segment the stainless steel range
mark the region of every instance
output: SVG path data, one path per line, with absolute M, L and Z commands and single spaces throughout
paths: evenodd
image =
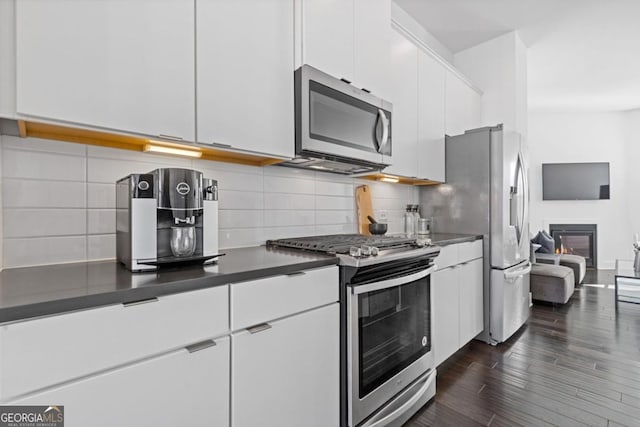
M 390 236 L 366 236 L 354 234 L 306 237 L 268 241 L 267 245 L 323 252 L 337 255 L 339 259 L 341 287 L 341 349 L 342 406 L 341 425 L 351 427 L 400 426 L 435 395 L 435 381 L 436 373 L 431 345 L 430 275 L 435 269 L 434 260 L 440 249 L 435 246 L 417 246 L 415 239 Z

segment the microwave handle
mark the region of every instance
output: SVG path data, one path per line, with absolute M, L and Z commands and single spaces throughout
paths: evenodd
M 378 109 L 378 114 L 376 124 L 376 130 L 375 134 L 378 146 L 377 151 L 382 154 L 386 148 L 388 144 L 389 136 L 389 120 L 383 110 Z

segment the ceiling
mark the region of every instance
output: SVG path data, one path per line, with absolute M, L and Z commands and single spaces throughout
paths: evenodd
M 640 108 L 640 1 L 636 0 L 394 0 L 398 4 L 450 50 L 455 53 L 516 29 L 527 48 L 529 110 L 534 111 L 620 111 Z

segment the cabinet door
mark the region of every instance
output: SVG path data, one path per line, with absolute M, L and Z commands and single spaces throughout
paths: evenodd
M 150 135 L 165 135 L 195 141 L 194 37 L 194 2 L 182 0 L 119 0 L 99 1 L 71 0 L 61 1 L 39 0 L 21 0 L 16 2 L 17 72 L 17 110 L 20 114 L 117 130 L 128 131 Z
M 445 118 L 446 134 L 451 135 L 455 135 L 462 134 L 466 130 L 479 127 L 481 122 L 481 98 L 479 94 L 451 71 L 447 71 L 446 76 L 446 113 Z
M 435 181 L 444 182 L 445 178 L 445 75 L 445 68 L 428 54 L 419 50 L 418 99 L 418 177 Z
M 354 81 L 354 5 L 353 0 L 301 0 L 302 8 L 302 22 L 300 26 L 302 34 L 302 59 L 303 63 L 310 65 L 337 78 L 345 79 L 349 81 Z
M 339 426 L 339 303 L 334 304 L 270 323 L 271 328 L 252 333 L 244 331 L 232 335 L 232 423 L 234 427 L 289 427 L 308 426 L 326 427 Z
M 230 352 L 229 337 L 215 340 L 216 345 L 191 353 L 184 349 L 115 370 L 102 373 L 12 402 L 12 404 L 45 405 L 64 405 L 66 426 L 71 427 L 92 426 L 96 427 L 127 426 L 229 426 L 229 378 Z
M 293 0 L 197 0 L 197 140 L 202 143 L 221 143 L 235 148 L 291 158 L 294 151 L 294 112 L 293 47 L 294 27 Z
M 391 37 L 392 96 L 391 100 L 393 104 L 392 141 L 392 165 L 384 170 L 386 172 L 409 177 L 416 177 L 418 161 L 416 153 L 418 141 L 418 48 L 411 42 L 395 30 L 391 30 Z
M 459 319 L 460 329 L 460 341 L 459 346 L 462 347 L 482 331 L 484 327 L 484 317 L 483 312 L 484 308 L 483 289 L 483 263 L 482 259 L 476 259 L 461 265 L 458 269 L 460 290 L 459 295 L 460 315 Z
M 390 54 L 391 19 L 390 13 L 391 7 L 390 0 L 354 0 L 354 83 L 359 87 L 367 89 L 377 96 L 386 99 L 390 99 L 390 81 L 391 77 Z
M 451 267 L 436 272 L 431 275 L 432 329 L 432 337 L 434 352 L 434 358 L 436 367 L 459 349 L 459 297 L 458 274 L 455 267 Z

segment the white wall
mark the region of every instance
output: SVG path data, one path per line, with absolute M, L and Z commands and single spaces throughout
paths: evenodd
M 632 233 L 630 222 L 630 200 L 637 197 L 637 189 L 629 185 L 627 168 L 630 162 L 624 113 L 529 113 L 529 146 L 531 205 L 530 227 L 532 234 L 543 228 L 547 230 L 550 223 L 594 223 L 598 225 L 598 269 L 612 269 L 617 258 L 629 259 L 632 255 L 631 243 Z M 542 201 L 542 185 L 541 164 L 556 162 L 610 162 L 610 200 L 586 201 Z M 636 147 L 636 160 L 640 158 Z
M 628 205 L 628 212 L 630 227 L 633 233 L 640 233 L 640 110 L 621 113 L 624 121 L 625 141 L 625 155 L 627 175 L 626 182 L 626 187 L 628 191 L 627 201 Z
M 527 101 L 526 48 L 516 32 L 511 32 L 455 54 L 454 64 L 463 73 L 476 83 L 483 90 L 482 105 L 482 126 L 492 126 L 503 122 L 506 131 L 516 131 L 523 135 L 527 136 Z
M 417 203 L 417 190 L 411 186 L 364 181 L 336 175 L 274 166 L 262 168 L 198 160 L 191 160 L 109 148 L 35 139 L 25 139 L 3 135 L 2 140 L 1 182 L 3 197 L 2 209 L 4 228 L 4 268 L 12 267 L 115 258 L 115 181 L 131 173 L 143 173 L 159 167 L 183 167 L 201 170 L 206 176 L 220 181 L 220 247 L 227 248 L 264 244 L 265 239 L 306 235 L 356 232 L 355 187 L 362 184 L 371 185 L 375 214 L 385 211 L 389 219 L 389 232 L 401 232 L 403 211 L 407 203 Z

